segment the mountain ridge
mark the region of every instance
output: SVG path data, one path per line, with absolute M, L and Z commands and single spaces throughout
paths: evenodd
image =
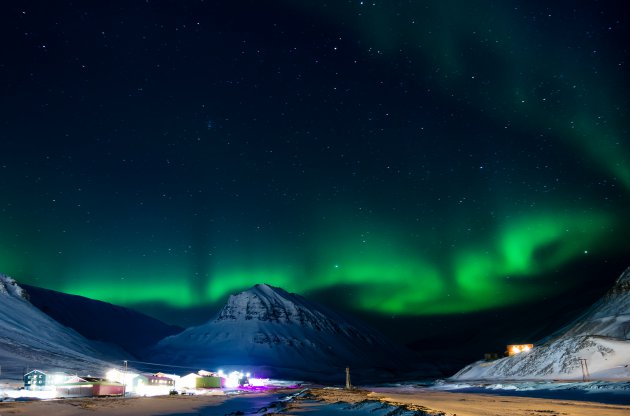
M 93 299 L 29 285 L 21 285 L 29 297 L 31 303 L 43 312 L 50 316 L 58 322 L 73 329 L 88 339 L 118 345 L 138 358 L 143 356 L 146 350 L 163 338 L 170 335 L 183 331 L 181 327 L 166 324 L 156 319 L 135 310 Z

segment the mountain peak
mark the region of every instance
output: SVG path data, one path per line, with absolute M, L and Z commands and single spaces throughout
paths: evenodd
M 255 284 L 252 288 L 252 289 L 256 288 L 265 289 L 272 289 L 270 290 L 279 289 L 275 287 L 266 283 L 258 283 L 260 284 Z
M 282 289 L 265 283 L 259 283 L 241 293 L 261 293 L 269 295 L 272 294 L 276 294 L 282 296 L 289 294 L 289 293 Z
M 312 324 L 322 321 L 324 315 L 317 306 L 313 305 L 305 299 L 298 295 L 287 292 L 283 289 L 266 284 L 257 284 L 249 289 L 231 296 L 214 321 L 224 321 L 228 320 L 237 321 L 267 321 L 281 323 L 296 323 L 302 325 L 308 322 Z

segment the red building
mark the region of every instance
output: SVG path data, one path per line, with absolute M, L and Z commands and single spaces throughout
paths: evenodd
M 123 384 L 94 377 L 75 377 L 62 384 L 56 386 L 57 397 L 82 397 L 105 396 L 122 396 L 125 392 L 125 388 Z

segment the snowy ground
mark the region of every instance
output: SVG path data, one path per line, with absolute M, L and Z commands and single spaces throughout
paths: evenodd
M 562 415 L 587 416 L 595 415 L 626 416 L 630 414 L 630 404 L 609 404 L 590 401 L 558 400 L 546 398 L 505 396 L 494 393 L 505 391 L 517 391 L 528 392 L 539 391 L 541 386 L 488 385 L 484 387 L 484 393 L 461 393 L 467 389 L 478 387 L 439 384 L 433 387 L 420 387 L 412 385 L 403 385 L 392 387 L 379 387 L 348 391 L 338 388 L 300 389 L 219 396 L 169 396 L 138 398 L 112 398 L 0 403 L 0 415 L 9 414 L 28 416 L 47 414 L 58 416 L 92 415 L 97 416 L 133 416 L 156 415 L 184 416 L 195 415 L 205 416 L 226 415 L 260 415 L 269 414 L 319 416 L 384 416 L 388 415 L 407 416 L 439 415 L 450 416 L 487 416 L 494 415 L 529 416 L 538 414 L 556 416 Z M 598 390 L 597 383 L 574 387 L 581 390 Z M 607 390 L 617 390 L 622 398 L 627 387 L 619 386 L 615 387 L 607 386 Z M 551 385 L 546 390 L 553 390 Z
M 482 393 L 512 396 L 593 401 L 612 404 L 630 404 L 630 381 L 617 382 L 603 381 L 581 382 L 525 381 L 510 381 L 493 382 L 484 381 L 482 382 L 438 382 L 428 388 L 432 390 L 468 393 Z

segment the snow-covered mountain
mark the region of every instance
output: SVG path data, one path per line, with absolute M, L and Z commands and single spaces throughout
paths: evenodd
M 597 302 L 575 321 L 529 351 L 490 362 L 480 361 L 467 366 L 451 378 L 457 380 L 538 379 L 552 379 L 581 380 L 584 375 L 580 359 L 585 359 L 589 378 L 594 379 L 630 379 L 630 267 L 618 279 L 613 287 Z
M 27 292 L 29 300 L 32 304 L 63 325 L 71 328 L 90 340 L 100 341 L 114 344 L 121 347 L 138 358 L 142 357 L 146 349 L 152 346 L 164 337 L 181 332 L 183 328 L 166 324 L 158 320 L 131 309 L 92 299 L 28 285 L 21 286 Z
M 109 366 L 104 360 L 113 357 L 124 359 L 129 356 L 117 348 L 100 343 L 96 343 L 86 339 L 73 330 L 63 326 L 34 306 L 28 301 L 26 292 L 10 277 L 0 274 L 0 365 L 2 365 L 3 375 L 12 370 L 19 372 L 22 368 L 58 369 L 67 371 L 72 370 L 83 373 L 101 371 Z
M 369 378 L 370 374 L 382 376 L 390 375 L 404 368 L 410 355 L 404 350 L 394 345 L 374 330 L 363 325 L 350 323 L 339 315 L 298 295 L 264 284 L 259 284 L 241 293 L 230 296 L 228 302 L 216 316 L 205 324 L 187 329 L 180 334 L 166 338 L 157 345 L 152 359 L 156 362 L 166 362 L 198 368 L 223 369 L 250 369 L 259 374 L 276 377 L 294 377 L 307 380 L 343 380 L 345 367 L 350 366 L 353 374 Z M 425 372 L 435 375 L 436 371 L 427 367 Z

